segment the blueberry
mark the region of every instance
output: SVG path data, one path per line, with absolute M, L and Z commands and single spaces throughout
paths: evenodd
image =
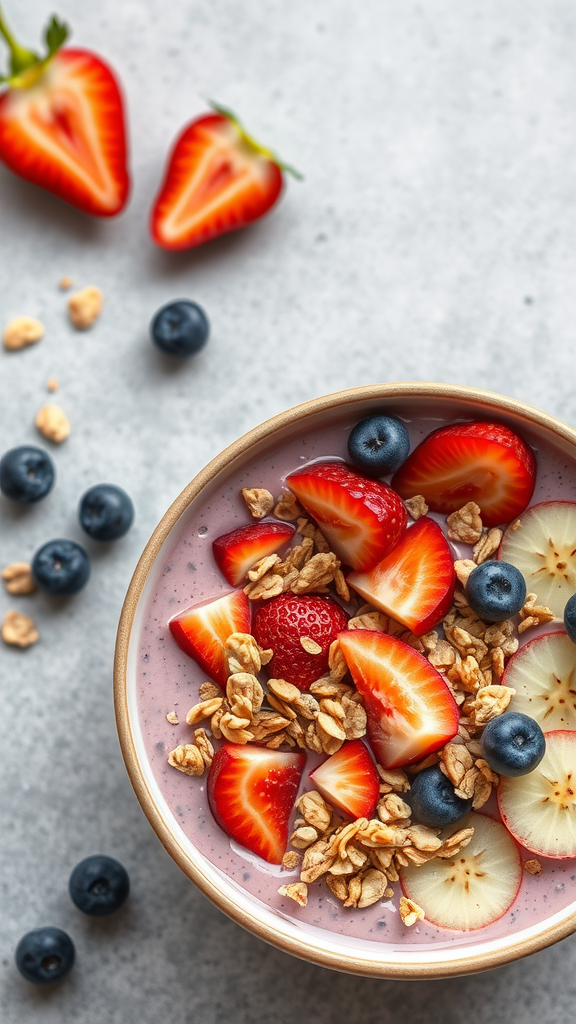
M 52 488 L 55 477 L 54 465 L 48 453 L 34 446 L 21 446 L 7 451 L 0 460 L 0 491 L 7 497 L 14 501 L 27 504 L 35 502 L 46 496 Z
M 515 566 L 503 561 L 487 560 L 474 568 L 467 580 L 466 595 L 469 606 L 482 620 L 489 622 L 499 622 L 517 614 L 523 606 L 526 598 L 526 584 L 523 576 Z
M 130 885 L 128 873 L 116 859 L 103 855 L 94 855 L 84 859 L 74 869 L 69 880 L 69 890 L 71 898 L 78 909 L 91 916 L 104 916 L 112 913 L 119 909 L 128 897 Z
M 484 758 L 492 769 L 500 775 L 511 777 L 522 776 L 532 771 L 542 760 L 546 747 L 545 737 L 538 723 L 525 714 L 514 712 L 507 712 L 489 721 L 482 734 L 481 745 Z
M 396 471 L 407 458 L 410 448 L 409 436 L 403 424 L 390 416 L 382 415 L 373 415 L 362 420 L 352 430 L 348 440 L 348 451 L 353 464 L 365 473 L 372 476 L 380 476 Z
M 411 785 L 409 799 L 414 819 L 418 822 L 433 828 L 440 828 L 459 821 L 470 811 L 473 799 L 465 800 L 457 796 L 453 785 L 438 767 L 434 766 L 424 770 L 416 775 Z
M 576 644 L 576 593 L 570 597 L 565 607 L 564 614 L 564 625 L 567 633 L 571 640 Z
M 92 487 L 84 494 L 80 502 L 78 512 L 81 525 L 87 534 L 95 540 L 106 541 L 112 541 L 124 536 L 131 527 L 134 517 L 134 506 L 129 496 L 118 486 L 106 484 L 101 484 Z
M 79 591 L 86 583 L 90 574 L 90 563 L 88 555 L 84 548 L 75 542 L 63 539 L 58 539 L 46 543 L 36 552 L 32 560 L 31 569 L 33 578 L 39 588 L 51 594 L 59 596 L 70 596 Z
M 185 357 L 197 353 L 205 344 L 208 338 L 210 328 L 208 320 L 202 308 L 194 302 L 187 300 L 178 300 L 167 304 L 159 309 L 152 320 L 150 329 L 153 342 L 164 352 L 175 357 Z
M 15 954 L 16 965 L 21 974 L 29 981 L 38 985 L 46 985 L 60 980 L 68 974 L 74 964 L 75 956 L 75 947 L 67 933 L 56 927 L 42 927 L 29 932 L 20 939 Z

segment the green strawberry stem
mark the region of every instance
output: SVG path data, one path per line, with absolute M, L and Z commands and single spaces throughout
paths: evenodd
M 10 74 L 0 76 L 0 83 L 6 83 L 13 87 L 25 88 L 34 84 L 45 69 L 51 59 L 67 39 L 69 32 L 68 27 L 55 16 L 52 17 L 45 31 L 44 37 L 47 50 L 46 56 L 41 57 L 36 53 L 21 46 L 14 37 L 7 24 L 3 13 L 0 8 L 0 35 L 6 43 L 10 52 Z
M 255 152 L 267 158 L 273 162 L 283 171 L 290 174 L 297 180 L 303 180 L 303 175 L 293 167 L 283 162 L 269 149 L 260 145 L 245 130 L 237 115 L 229 109 L 222 106 L 212 101 L 208 101 L 210 106 L 214 111 L 227 118 L 232 122 L 238 131 L 244 143 Z

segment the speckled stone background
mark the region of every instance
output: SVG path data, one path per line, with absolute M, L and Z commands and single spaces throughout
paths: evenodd
M 0 321 L 25 312 L 46 322 L 45 340 L 22 353 L 0 353 L 0 450 L 37 439 L 33 421 L 51 375 L 61 381 L 57 399 L 71 419 L 72 437 L 53 453 L 59 479 L 52 495 L 36 507 L 19 509 L 0 500 L 1 564 L 29 558 L 42 541 L 61 535 L 82 540 L 74 509 L 85 487 L 99 481 L 121 482 L 134 498 L 138 517 L 133 531 L 114 547 L 92 547 L 93 578 L 84 592 L 63 607 L 44 597 L 0 598 L 1 611 L 16 606 L 36 617 L 42 641 L 27 651 L 2 648 L 2 805 L 1 1017 L 3 1024 L 114 1024 L 119 1023 L 286 1024 L 297 1017 L 323 1024 L 335 1021 L 487 1024 L 491 1020 L 572 1022 L 576 992 L 576 938 L 490 974 L 444 982 L 408 983 L 358 979 L 306 965 L 263 944 L 226 919 L 191 885 L 164 851 L 140 810 L 124 769 L 114 729 L 111 671 L 117 617 L 136 559 L 161 514 L 194 473 L 223 447 L 254 424 L 299 401 L 349 386 L 377 381 L 442 380 L 481 386 L 526 400 L 575 425 L 576 215 L 574 100 L 576 85 L 576 9 L 570 0 L 451 0 L 360 0 L 355 5 L 343 0 L 100 0 L 96 5 L 74 0 L 6 0 L 7 13 L 24 42 L 33 44 L 54 6 L 74 27 L 74 42 L 104 53 L 122 77 L 128 106 L 134 189 L 128 210 L 113 223 L 94 222 L 0 169 Z M 239 110 L 252 131 L 305 173 L 304 184 L 289 182 L 284 201 L 270 217 L 252 229 L 188 254 L 169 255 L 154 248 L 147 235 L 147 217 L 167 149 L 184 122 L 203 110 L 208 96 Z M 67 877 L 77 860 L 98 850 L 119 856 L 132 876 L 130 904 L 111 920 L 89 920 L 74 909 L 67 896 Z M 202 302 L 212 322 L 212 341 L 199 357 L 183 366 L 170 364 L 152 349 L 146 328 L 156 306 L 179 295 Z M 77 967 L 65 983 L 47 992 L 32 988 L 15 971 L 12 954 L 22 932 L 46 922 L 69 929 L 77 945 Z M 62 275 L 103 288 L 106 310 L 92 332 L 74 333 L 57 283 Z

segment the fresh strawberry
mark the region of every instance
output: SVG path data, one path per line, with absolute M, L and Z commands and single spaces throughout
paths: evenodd
M 216 563 L 229 583 L 237 587 L 245 578 L 249 569 L 262 558 L 279 551 L 294 534 L 294 528 L 286 523 L 270 522 L 263 522 L 242 527 L 219 537 L 213 543 L 213 552 Z
M 407 516 L 403 503 L 395 492 L 386 484 L 363 476 L 345 463 L 332 461 L 314 463 L 297 473 L 288 476 L 286 482 L 308 513 L 314 517 L 339 558 L 358 571 L 368 571 L 394 548 L 406 528 Z
M 387 768 L 401 766 L 420 760 L 440 748 L 457 733 L 459 718 L 457 705 L 440 675 L 424 657 L 412 648 L 393 637 L 377 631 L 365 630 L 346 630 L 339 635 L 340 645 L 356 686 L 363 698 L 368 718 L 368 737 L 378 763 Z
M 473 422 L 440 428 L 432 432 L 412 453 L 393 477 L 392 485 L 404 499 L 418 494 L 423 495 L 432 511 L 451 514 L 470 501 L 476 502 L 481 509 L 484 525 L 491 527 L 507 522 L 519 515 L 528 504 L 534 489 L 536 467 L 533 453 L 526 443 L 505 425 L 488 422 Z
M 53 17 L 46 31 L 47 55 L 44 59 L 16 44 L 0 12 L 0 34 L 8 44 L 11 54 L 10 75 L 2 78 L 9 88 L 0 98 L 0 159 L 17 175 L 51 192 L 84 211 L 95 216 L 110 217 L 120 212 L 126 204 L 130 185 L 126 163 L 127 150 L 122 95 L 113 72 L 98 56 L 86 50 L 62 48 L 68 34 L 68 27 Z
M 174 145 L 162 185 L 151 214 L 151 232 L 153 240 L 161 247 L 172 250 L 193 248 L 223 234 L 242 228 L 266 214 L 280 197 L 283 185 L 283 170 L 299 177 L 292 168 L 280 163 L 271 151 L 260 146 L 247 134 L 236 116 L 223 108 L 214 105 L 214 113 L 203 116 L 188 124 Z
M 273 657 L 267 666 L 267 672 L 272 677 L 285 679 L 304 691 L 327 671 L 330 645 L 337 637 L 340 631 L 346 628 L 348 617 L 344 610 L 329 598 L 312 594 L 298 595 L 285 593 L 262 603 L 254 615 L 253 634 L 261 648 L 274 650 Z M 313 641 L 320 647 L 319 653 L 308 653 L 301 641 L 306 638 Z
M 379 777 L 373 761 L 364 743 L 359 739 L 344 743 L 342 747 L 311 773 L 310 777 L 316 788 L 327 801 L 355 819 L 363 817 L 369 818 L 373 817 L 379 796 Z
M 237 590 L 213 601 L 190 607 L 174 616 L 168 623 L 171 634 L 183 651 L 195 660 L 209 677 L 225 687 L 228 674 L 225 653 L 225 644 L 230 635 L 235 632 L 250 633 L 250 613 L 249 602 L 242 590 Z
M 455 585 L 455 576 L 452 553 L 440 527 L 430 517 L 422 517 L 415 525 L 408 529 L 394 550 L 368 573 L 351 573 L 346 581 L 369 602 L 409 628 L 417 635 L 424 634 L 441 620 L 451 606 Z
M 303 753 L 287 753 L 256 746 L 225 743 L 215 754 L 208 778 L 208 794 L 211 810 L 219 826 L 234 840 L 268 862 L 280 865 L 287 844 L 289 820 L 295 800 L 306 759 Z

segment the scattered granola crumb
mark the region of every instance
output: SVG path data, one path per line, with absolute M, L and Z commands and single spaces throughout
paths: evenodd
M 39 320 L 26 316 L 22 316 L 12 319 L 6 326 L 3 335 L 3 342 L 4 346 L 7 350 L 14 351 L 19 350 L 32 344 L 40 340 L 44 333 L 44 326 Z
M 554 614 L 551 609 L 545 606 L 536 605 L 537 597 L 536 593 L 528 593 L 524 605 L 519 613 L 521 621 L 518 625 L 518 633 L 521 634 L 528 629 L 553 620 Z
M 284 855 L 282 861 L 282 865 L 284 869 L 289 870 L 294 870 L 300 865 L 301 855 L 297 851 L 293 850 L 294 851 L 287 851 Z
M 49 378 L 46 384 L 47 390 L 52 393 L 58 390 L 59 384 L 58 380 L 55 378 Z
M 469 559 L 462 559 L 454 561 L 454 569 L 459 582 L 464 588 L 466 585 L 471 572 L 476 568 L 477 563 Z
M 271 493 L 267 490 L 263 488 L 243 488 L 241 492 L 242 496 L 251 515 L 255 518 L 260 519 L 271 513 L 274 506 L 274 499 Z
M 42 407 L 39 411 L 36 417 L 35 424 L 40 433 L 49 440 L 55 443 L 60 443 L 66 439 L 70 434 L 70 424 L 68 419 L 62 409 L 55 405 L 48 404 Z
M 425 916 L 424 912 L 421 907 L 413 901 L 404 896 L 401 896 L 399 904 L 399 911 L 401 919 L 405 926 L 409 927 L 413 925 L 419 920 L 423 920 Z
M 304 907 L 307 905 L 308 893 L 308 889 L 306 883 L 302 882 L 297 882 L 282 886 L 278 889 L 278 893 L 283 896 L 286 896 L 295 901 L 299 906 Z
M 303 511 L 298 502 L 294 494 L 287 492 L 278 496 L 276 504 L 274 508 L 274 515 L 281 520 L 290 521 L 294 521 L 303 516 Z
M 499 527 L 484 531 L 481 537 L 474 546 L 473 551 L 473 560 L 476 564 L 480 564 L 491 558 L 498 548 L 502 539 L 503 534 Z
M 60 279 L 59 284 L 59 288 L 64 291 L 68 290 L 72 287 L 73 283 L 73 278 L 65 276 Z
M 517 531 L 520 527 L 521 528 L 522 524 L 520 519 L 518 519 L 511 525 L 510 529 L 513 531 Z
M 448 535 L 449 539 L 468 544 L 476 544 L 479 540 L 482 534 L 482 523 L 480 515 L 480 507 L 474 502 L 468 502 L 460 509 L 450 514 L 447 518 Z
M 306 636 L 307 637 L 300 637 L 300 643 L 302 647 L 306 652 L 310 654 L 315 655 L 322 653 L 322 647 L 315 641 L 311 638 Z
M 411 498 L 406 499 L 404 503 L 410 517 L 416 521 L 421 517 L 427 514 L 428 510 L 428 506 L 423 495 L 416 495 Z
M 205 765 L 202 755 L 198 747 L 194 744 L 187 744 L 179 746 L 170 752 L 168 756 L 168 764 L 185 774 L 192 776 L 200 776 L 204 773 Z
M 102 292 L 96 286 L 88 286 L 82 290 L 73 294 L 68 301 L 69 314 L 73 324 L 77 329 L 84 330 L 92 326 L 98 318 L 102 310 L 103 302 Z
M 539 877 L 542 874 L 543 870 L 541 863 L 536 859 L 531 859 L 524 862 L 524 867 L 525 871 L 531 875 Z
M 166 716 L 168 722 L 173 725 L 179 725 L 179 720 L 178 715 L 174 711 L 170 711 Z
M 23 562 L 15 562 L 4 568 L 1 575 L 4 581 L 7 592 L 14 595 L 27 595 L 35 592 L 37 588 L 32 577 L 30 564 Z
M 39 634 L 33 620 L 28 616 L 20 612 L 14 611 L 9 611 L 5 613 L 1 634 L 3 640 L 6 644 L 23 648 L 33 645 L 39 640 Z

